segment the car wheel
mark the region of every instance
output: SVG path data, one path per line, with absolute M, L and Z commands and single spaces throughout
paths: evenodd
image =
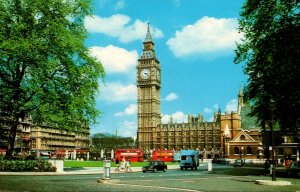
M 194 167 L 191 167 L 191 169 L 192 171 Z
M 141 172 L 146 173 L 146 171 L 144 170 Z
M 155 168 L 154 167 L 153 172 L 157 172 L 157 169 Z
M 183 169 L 183 167 L 179 167 L 181 168 L 182 171 Z
M 197 166 L 195 166 L 195 170 L 197 170 Z
M 166 168 L 163 168 L 163 172 L 166 172 Z

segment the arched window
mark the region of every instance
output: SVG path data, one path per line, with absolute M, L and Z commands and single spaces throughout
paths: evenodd
M 252 148 L 251 147 L 247 147 L 247 154 L 252 154 Z
M 245 139 L 245 135 L 241 135 L 240 138 L 241 141 L 244 141 Z
M 239 148 L 238 147 L 234 147 L 234 154 L 239 154 Z

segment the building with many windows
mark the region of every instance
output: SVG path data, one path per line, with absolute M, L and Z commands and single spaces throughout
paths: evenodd
M 89 152 L 90 140 L 90 128 L 83 128 L 77 131 L 68 131 L 44 125 L 33 124 L 29 117 L 28 119 L 20 120 L 20 123 L 18 127 L 15 141 L 15 145 L 14 149 L 16 154 L 21 153 L 32 153 L 37 154 L 58 155 L 57 153 L 63 156 L 73 157 L 76 158 L 76 154 L 86 154 Z M 11 121 L 8 119 L 0 119 L 0 125 L 2 129 L 7 136 L 10 129 Z M 3 138 L 0 149 L 0 153 L 5 153 L 7 144 Z M 65 153 L 69 150 L 69 156 Z
M 161 66 L 155 52 L 154 43 L 151 36 L 149 24 L 148 25 L 146 37 L 143 43 L 143 48 L 141 56 L 138 60 L 137 71 L 138 128 L 137 135 L 138 147 L 146 151 L 157 149 L 169 149 L 173 150 L 188 149 L 197 149 L 201 151 L 204 158 L 218 156 L 225 156 L 231 158 L 238 158 L 242 156 L 249 158 L 256 158 L 262 156 L 262 141 L 260 127 L 250 127 L 253 125 L 248 123 L 249 119 L 247 115 L 249 106 L 244 104 L 242 92 L 239 93 L 238 98 L 239 105 L 237 110 L 230 113 L 221 114 L 221 111 L 215 113 L 213 122 L 204 122 L 201 113 L 198 116 L 188 115 L 188 122 L 179 123 L 173 122 L 171 118 L 168 123 L 164 124 L 161 121 L 160 100 L 161 78 Z

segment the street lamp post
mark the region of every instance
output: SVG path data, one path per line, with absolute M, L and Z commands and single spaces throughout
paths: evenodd
M 272 170 L 272 181 L 276 181 L 276 170 L 275 155 L 274 140 L 273 125 L 273 116 L 274 104 L 274 100 L 272 99 L 270 100 L 271 114 L 271 118 L 270 125 L 271 133 L 271 137 L 272 153 L 272 165 L 273 163 Z

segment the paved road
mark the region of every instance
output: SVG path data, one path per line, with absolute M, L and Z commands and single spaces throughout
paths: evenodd
M 154 173 L 150 172 L 144 173 L 140 172 L 126 173 L 119 173 L 111 174 L 111 181 L 109 184 L 97 183 L 98 179 L 102 180 L 102 174 L 91 174 L 55 175 L 41 176 L 35 175 L 28 176 L 14 175 L 9 176 L 1 175 L 0 178 L 0 191 L 66 191 L 64 192 L 73 191 L 127 191 L 170 191 L 174 192 L 179 191 L 184 191 L 197 192 L 201 191 L 205 192 L 214 191 L 243 191 L 247 192 L 272 191 L 283 191 L 293 192 L 300 191 L 300 180 L 295 178 L 279 178 L 277 179 L 291 181 L 293 185 L 284 187 L 274 186 L 264 186 L 255 184 L 255 180 L 260 179 L 270 179 L 270 176 L 233 175 L 223 174 L 219 171 L 207 172 L 207 167 L 203 166 L 196 170 L 192 170 L 182 171 L 178 169 L 167 170 L 167 172 L 160 172 Z M 214 166 L 214 170 L 230 169 L 234 169 L 233 167 L 219 166 Z

